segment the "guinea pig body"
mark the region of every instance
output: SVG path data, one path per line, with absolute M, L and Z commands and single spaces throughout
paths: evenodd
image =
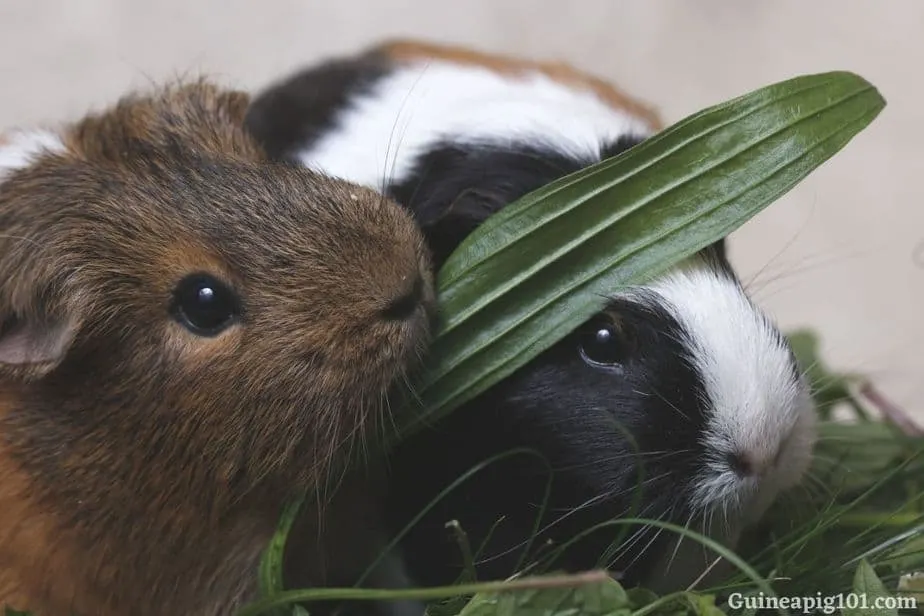
M 377 429 L 386 397 L 426 347 L 433 296 L 428 251 L 410 215 L 375 192 L 318 175 L 297 166 L 273 163 L 241 127 L 248 97 L 200 82 L 123 99 L 114 107 L 59 129 L 11 131 L 0 139 L 0 587 L 0 603 L 42 616 L 79 615 L 230 614 L 254 593 L 259 559 L 286 501 L 303 490 L 320 501 L 306 506 L 309 527 L 323 525 L 318 509 L 337 507 L 337 498 L 326 500 L 328 477 L 352 446 Z
M 733 546 L 742 527 L 759 516 L 781 490 L 797 482 L 807 466 L 814 437 L 814 412 L 805 382 L 786 341 L 768 317 L 752 304 L 726 258 L 723 240 L 646 285 L 614 292 L 606 309 L 513 375 L 431 427 L 399 444 L 390 462 L 389 515 L 397 532 L 460 476 L 487 460 L 521 447 L 539 454 L 508 456 L 483 468 L 438 502 L 410 531 L 402 543 L 412 574 L 423 584 L 451 584 L 463 571 L 463 553 L 447 522 L 457 520 L 471 545 L 478 579 L 499 579 L 541 565 L 573 571 L 607 565 L 627 580 L 660 589 L 684 588 L 716 558 L 691 540 L 653 526 L 606 526 L 567 546 L 572 538 L 612 519 L 634 517 L 660 520 L 709 534 Z M 485 218 L 534 189 L 640 143 L 660 127 L 655 113 L 611 86 L 560 64 L 544 64 L 413 42 L 394 42 L 303 70 L 267 89 L 254 100 L 246 124 L 272 155 L 374 188 L 411 209 L 425 233 L 438 266 Z

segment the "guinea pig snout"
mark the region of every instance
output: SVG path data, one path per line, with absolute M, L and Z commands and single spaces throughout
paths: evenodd
M 384 307 L 381 311 L 381 316 L 386 320 L 401 321 L 406 320 L 414 316 L 425 300 L 425 288 L 426 284 L 422 273 L 418 271 L 413 274 L 404 276 L 402 280 L 403 285 L 387 299 Z
M 743 479 L 750 478 L 761 478 L 774 469 L 780 461 L 782 451 L 782 447 L 775 448 L 749 449 L 736 450 L 726 454 L 725 461 L 729 468 L 739 477 Z

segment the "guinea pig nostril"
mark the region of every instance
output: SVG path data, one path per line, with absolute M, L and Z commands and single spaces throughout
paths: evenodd
M 388 320 L 405 320 L 413 315 L 421 302 L 423 294 L 424 282 L 422 277 L 418 275 L 415 279 L 413 284 L 408 291 L 391 301 L 381 312 L 382 317 Z
M 726 454 L 725 459 L 727 466 L 737 475 L 743 478 L 753 476 L 755 473 L 755 469 L 753 464 L 749 458 L 745 455 L 737 452 Z

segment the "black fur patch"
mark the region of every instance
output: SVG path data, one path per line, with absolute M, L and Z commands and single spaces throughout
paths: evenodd
M 476 144 L 459 144 L 448 142 L 437 144 L 418 159 L 406 179 L 387 188 L 390 196 L 413 212 L 426 234 L 437 267 L 441 266 L 452 251 L 479 225 L 489 216 L 521 197 L 553 181 L 597 162 L 592 159 L 577 159 L 559 152 L 552 146 L 525 144 L 503 145 L 487 142 Z M 601 160 L 618 154 L 641 142 L 641 137 L 626 136 L 618 140 L 601 146 Z
M 269 87 L 252 101 L 245 120 L 245 126 L 263 146 L 272 159 L 289 160 L 298 150 L 309 147 L 320 137 L 336 125 L 338 113 L 354 98 L 370 88 L 391 69 L 389 60 L 381 54 L 371 52 L 357 58 L 332 60 L 298 73 Z

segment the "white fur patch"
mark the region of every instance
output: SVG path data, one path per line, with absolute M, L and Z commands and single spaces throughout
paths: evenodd
M 779 338 L 776 328 L 749 300 L 736 282 L 706 267 L 675 269 L 647 286 L 667 301 L 666 307 L 687 332 L 692 363 L 704 380 L 709 416 L 703 442 L 709 459 L 696 482 L 692 503 L 700 508 L 716 506 L 733 510 L 740 505 L 745 518 L 759 517 L 780 490 L 798 482 L 808 465 L 814 440 L 815 416 L 806 383 L 795 376 L 792 356 Z M 743 452 L 759 467 L 767 469 L 761 477 L 741 478 L 729 468 L 724 455 Z
M 610 106 L 591 91 L 570 87 L 535 71 L 516 77 L 503 75 L 484 67 L 463 65 L 441 60 L 434 60 L 399 67 L 392 73 L 379 80 L 369 92 L 355 99 L 339 113 L 337 127 L 311 147 L 298 153 L 299 160 L 308 167 L 382 191 L 383 183 L 400 182 L 411 170 L 416 159 L 441 140 L 457 144 L 520 139 L 553 147 L 563 154 L 598 159 L 602 143 L 629 134 L 648 135 L 651 131 L 644 121 Z
M 4 179 L 9 174 L 27 167 L 44 154 L 49 153 L 60 154 L 65 152 L 66 148 L 60 136 L 53 131 L 41 129 L 9 131 L 0 136 L 0 180 Z

